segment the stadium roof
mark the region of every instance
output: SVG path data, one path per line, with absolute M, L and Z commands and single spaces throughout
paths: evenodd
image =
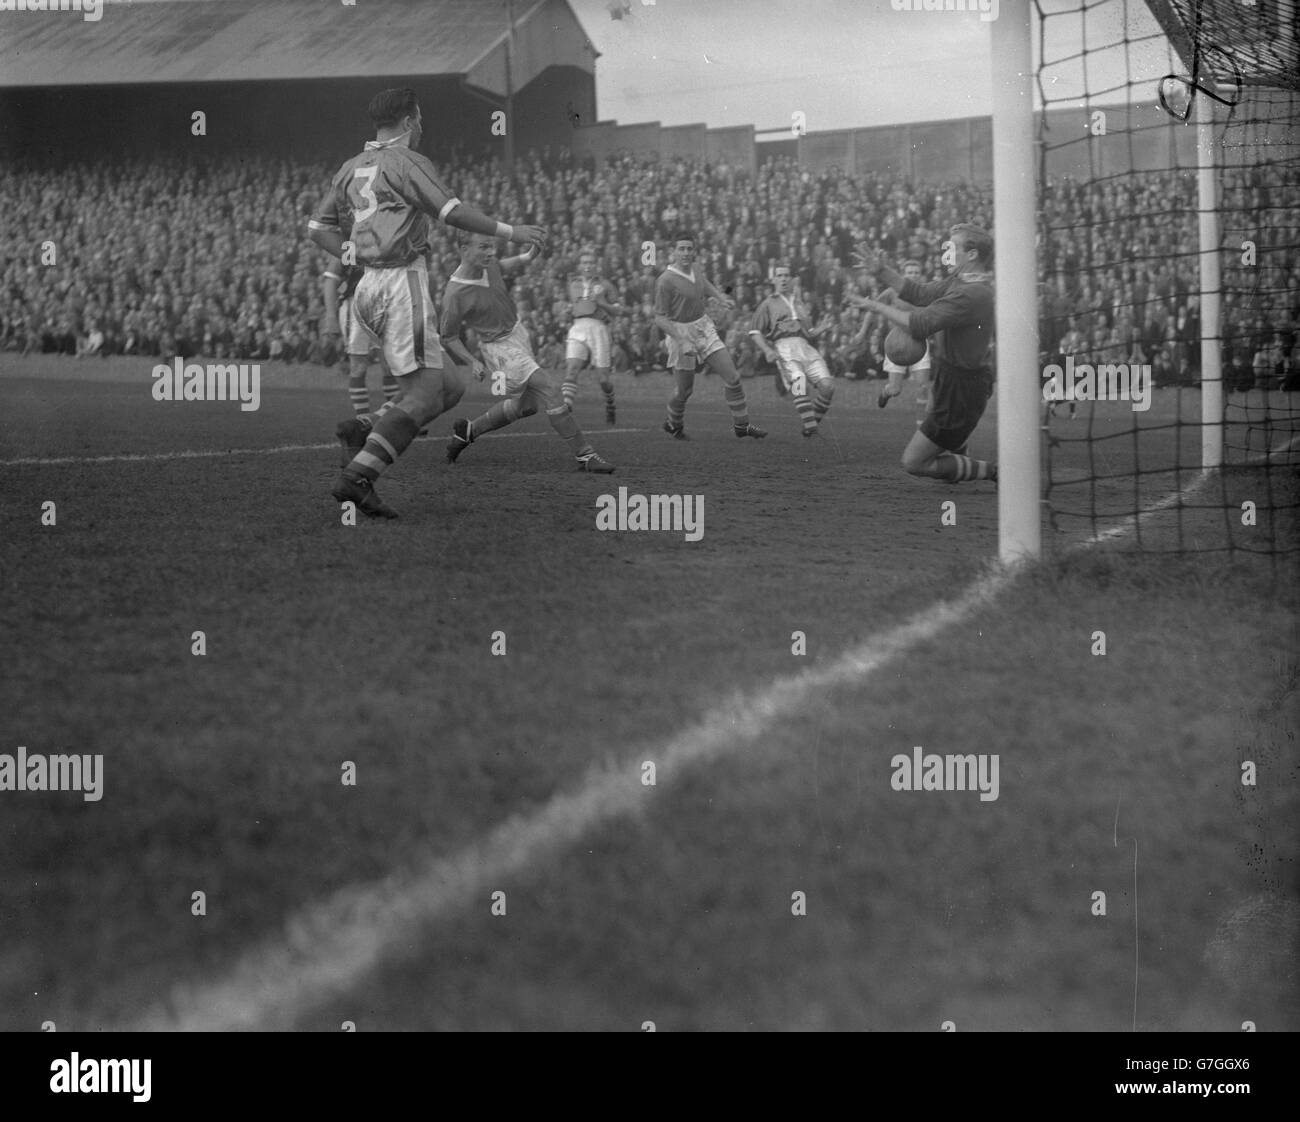
M 78 11 L 6 12 L 0 19 L 0 88 L 171 82 L 179 83 L 457 74 L 492 94 L 504 95 L 504 59 L 508 25 L 506 0 L 359 0 L 354 4 L 316 0 L 106 0 L 100 20 L 85 20 Z M 566 0 L 513 0 L 516 27 L 513 81 L 520 89 L 550 65 L 572 65 L 593 74 L 596 52 Z

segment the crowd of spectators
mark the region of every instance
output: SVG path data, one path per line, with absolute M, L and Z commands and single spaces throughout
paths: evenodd
M 12 165 L 0 171 L 0 202 L 9 218 L 0 234 L 0 350 L 88 355 L 197 356 L 263 361 L 333 363 L 338 344 L 320 331 L 325 315 L 319 281 L 326 259 L 306 238 L 306 223 L 336 167 L 262 155 L 217 161 L 173 154 L 144 161 Z M 790 261 L 815 323 L 830 322 L 819 344 L 835 376 L 870 377 L 880 373 L 884 326 L 844 306 L 844 296 L 874 294 L 876 284 L 852 266 L 857 243 L 883 248 L 896 262 L 915 257 L 927 277 L 943 276 L 942 243 L 954 222 L 992 225 L 991 189 L 985 184 L 916 185 L 871 174 L 809 173 L 787 157 L 763 161 L 755 173 L 684 159 L 647 160 L 624 156 L 598 166 L 542 151 L 522 158 L 512 179 L 488 161 L 450 152 L 437 161 L 454 193 L 493 215 L 543 224 L 553 233 L 548 253 L 514 282 L 514 297 L 540 355 L 550 363 L 561 357 L 567 322 L 565 283 L 583 246 L 594 246 L 627 311 L 613 323 L 616 368 L 638 372 L 662 365 L 662 342 L 652 320 L 653 285 L 679 229 L 696 233 L 699 267 L 737 302 L 734 311 L 713 310 L 743 374 L 759 372 L 765 362 L 746 334 L 774 261 Z M 1192 176 L 1150 172 L 1097 184 L 1058 183 L 1045 191 L 1040 218 L 1040 351 L 1058 353 L 1066 336 L 1096 361 L 1150 361 L 1158 384 L 1199 377 L 1195 188 Z M 1269 384 L 1299 371 L 1300 263 L 1288 250 L 1300 225 L 1300 174 L 1265 166 L 1225 176 L 1224 236 L 1254 239 L 1257 261 L 1225 269 L 1224 352 L 1232 385 Z M 437 285 L 458 263 L 453 231 L 434 222 L 431 264 Z
M 1068 351 L 1094 362 L 1150 363 L 1156 385 L 1195 384 L 1201 376 L 1197 179 L 1184 173 L 1147 173 L 1086 184 L 1067 182 L 1049 186 L 1040 211 L 1039 346 L 1053 358 Z M 1294 252 L 1300 230 L 1300 167 L 1283 163 L 1226 171 L 1220 182 L 1221 269 L 1220 354 L 1228 389 L 1300 387 L 1300 258 Z

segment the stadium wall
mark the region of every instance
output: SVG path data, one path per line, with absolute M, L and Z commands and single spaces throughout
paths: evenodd
M 708 129 L 701 124 L 664 128 L 657 122 L 620 125 L 612 120 L 573 130 L 568 141 L 575 156 L 580 159 L 590 158 L 598 164 L 625 154 L 652 159 L 692 158 L 742 168 L 753 173 L 757 158 L 753 126 Z
M 796 157 L 801 167 L 816 174 L 838 168 L 858 174 L 874 173 L 916 182 L 992 182 L 992 121 L 988 116 L 963 119 L 816 132 L 793 138 L 782 129 L 780 138 L 756 142 L 753 128 L 708 130 L 703 126 L 620 125 L 611 120 L 573 134 L 574 151 L 600 161 L 626 149 L 663 158 L 689 156 L 753 169 L 759 162 L 785 155 Z M 1196 139 L 1194 126 L 1174 125 L 1156 102 L 1106 107 L 1105 134 L 1091 135 L 1088 112 L 1082 108 L 1048 110 L 1045 137 L 1050 148 L 1048 174 L 1054 177 L 1085 177 L 1194 166 Z M 1286 106 L 1287 93 L 1248 88 L 1236 115 L 1271 122 L 1268 136 L 1260 141 L 1270 147 L 1300 144 L 1300 123 Z M 1260 151 L 1237 149 L 1224 154 L 1228 162 L 1253 163 L 1260 157 Z

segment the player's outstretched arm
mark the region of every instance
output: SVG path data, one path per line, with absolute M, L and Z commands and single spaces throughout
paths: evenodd
M 857 267 L 864 269 L 890 287 L 900 290 L 905 278 L 890 266 L 882 254 L 865 243 L 860 243 L 852 253 L 858 263 Z
M 532 243 L 525 253 L 501 259 L 498 264 L 503 273 L 507 274 L 523 270 L 538 254 L 538 244 Z
M 916 330 L 912 332 L 915 337 L 927 337 L 941 330 L 974 325 L 992 320 L 989 309 L 982 307 L 974 294 L 958 289 L 948 293 L 908 316 L 909 322 L 915 322 Z
M 856 306 L 878 314 L 893 326 L 899 327 L 910 332 L 911 313 L 903 311 L 896 306 L 884 304 L 879 301 L 866 298 L 854 298 L 851 302 Z
M 548 239 L 548 233 L 543 227 L 525 224 L 509 224 L 500 222 L 465 204 L 457 202 L 452 208 L 440 217 L 448 225 L 474 233 L 489 235 L 511 242 L 517 242 L 540 247 L 545 245 Z

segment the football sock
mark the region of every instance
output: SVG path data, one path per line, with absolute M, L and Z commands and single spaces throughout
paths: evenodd
M 394 400 L 398 394 L 399 390 L 398 384 L 396 379 L 390 371 L 386 371 L 383 378 L 382 387 L 382 391 L 386 402 L 390 402 Z
M 966 456 L 949 453 L 941 460 L 951 473 L 943 477 L 955 482 L 959 482 L 992 478 L 993 465 L 988 462 L 974 459 Z
M 800 417 L 805 431 L 815 428 L 817 424 L 817 419 L 812 399 L 806 395 L 794 395 L 793 399 L 796 410 Z
M 724 398 L 733 418 L 733 427 L 738 430 L 745 429 L 749 423 L 745 391 L 742 384 L 738 381 L 724 386 Z
M 834 385 L 828 381 L 824 381 L 816 385 L 813 401 L 813 411 L 816 418 L 819 422 L 827 413 L 831 405 L 834 392 Z
M 600 387 L 607 407 L 613 407 L 615 403 L 614 387 L 612 381 L 605 380 L 600 383 Z
M 365 382 L 364 372 L 359 380 L 349 379 L 348 393 L 355 416 L 360 418 L 368 415 L 370 411 L 369 402 L 369 395 Z
M 576 381 L 569 381 L 565 380 L 562 384 L 561 388 L 563 400 L 566 405 L 571 407 L 576 397 L 578 387 Z
M 569 446 L 576 457 L 582 458 L 591 454 L 593 449 L 586 439 L 569 407 L 565 405 L 552 410 L 547 410 L 547 416 L 554 430 Z
M 367 478 L 373 481 L 395 461 L 414 439 L 419 430 L 419 424 L 403 410 L 391 410 L 384 417 L 376 420 L 363 448 L 346 468 L 344 474 Z
M 486 412 L 472 422 L 472 429 L 476 436 L 504 427 L 512 423 L 520 417 L 520 408 L 516 398 L 508 398 L 494 405 Z
M 674 429 L 682 428 L 686 405 L 686 400 L 675 395 L 668 401 L 667 412 L 668 421 Z

